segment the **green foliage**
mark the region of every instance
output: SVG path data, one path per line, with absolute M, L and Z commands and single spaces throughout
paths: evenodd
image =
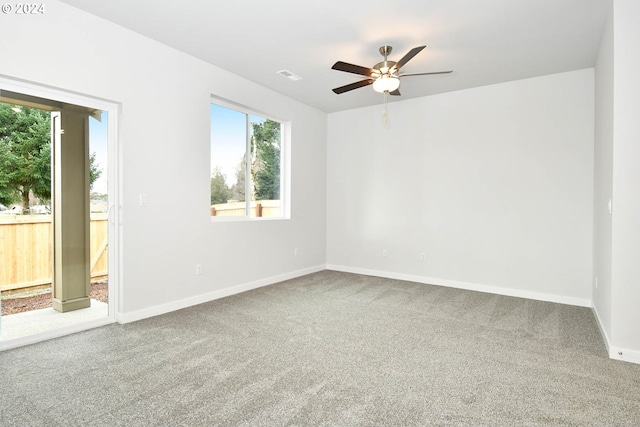
M 50 143 L 50 114 L 41 110 L 0 103 L 0 201 L 11 203 L 21 202 L 24 209 L 28 208 L 30 192 L 43 200 L 49 200 L 51 196 L 50 179 L 51 156 Z
M 50 140 L 51 126 L 50 113 L 42 110 L 0 103 L 0 203 L 7 205 L 20 202 L 24 210 L 28 210 L 30 193 L 43 201 L 51 200 L 51 145 Z M 96 167 L 95 153 L 90 156 L 90 186 L 97 180 L 102 172 Z
M 238 201 L 245 201 L 245 196 L 246 188 L 245 190 L 246 178 L 246 159 L 244 155 L 243 158 L 237 168 L 236 175 L 236 183 L 232 186 L 231 191 L 231 199 Z
M 7 171 L 11 162 L 11 153 L 7 144 L 5 144 L 0 138 L 0 204 L 10 206 L 17 196 L 10 191 L 11 188 L 9 174 L 4 171 Z
M 217 169 L 211 178 L 211 197 L 210 204 L 218 204 L 227 203 L 231 196 L 231 191 L 227 185 L 226 181 L 224 176 L 219 169 Z
M 255 189 L 255 200 L 276 200 L 280 198 L 280 157 L 281 149 L 280 144 L 281 140 L 280 133 L 281 126 L 278 122 L 267 120 L 261 123 L 252 123 L 253 132 L 252 137 L 252 150 L 255 154 L 252 170 L 252 176 Z
M 94 184 L 101 176 L 103 171 L 99 167 L 96 161 L 96 152 L 90 154 L 89 161 L 89 173 L 90 189 L 92 189 Z
M 90 192 L 90 199 L 93 201 L 102 201 L 107 202 L 108 200 L 108 195 L 103 193 Z

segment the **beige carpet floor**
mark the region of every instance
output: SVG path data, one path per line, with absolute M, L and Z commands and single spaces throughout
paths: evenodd
M 116 324 L 0 353 L 0 425 L 92 426 L 565 426 L 640 426 L 640 366 L 609 359 L 590 309 L 352 274 L 325 271 L 165 315 L 125 325 Z

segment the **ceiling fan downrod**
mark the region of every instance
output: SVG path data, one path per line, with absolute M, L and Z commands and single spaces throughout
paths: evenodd
M 388 64 L 388 56 L 392 51 L 392 47 L 388 45 L 384 45 L 379 48 L 380 55 L 381 54 L 384 58 L 384 67 L 387 73 L 389 69 Z

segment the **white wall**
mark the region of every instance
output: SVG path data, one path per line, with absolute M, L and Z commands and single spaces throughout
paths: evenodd
M 121 156 L 122 248 L 122 287 L 120 319 L 131 320 L 192 303 L 239 288 L 256 285 L 324 266 L 325 259 L 325 215 L 322 203 L 326 192 L 325 167 L 326 114 L 301 104 L 213 66 L 64 4 L 53 0 L 47 2 L 45 14 L 29 16 L 0 15 L 0 27 L 5 35 L 0 40 L 0 74 L 116 102 L 121 106 L 119 140 Z M 292 219 L 249 223 L 211 223 L 209 213 L 209 106 L 211 93 L 251 107 L 279 119 L 292 121 Z M 148 195 L 148 207 L 137 206 L 140 192 Z M 203 264 L 204 275 L 195 276 L 195 263 Z M 293 256 L 294 247 L 299 249 L 298 257 Z
M 637 73 L 640 68 L 640 52 L 638 48 L 640 37 L 640 28 L 637 21 L 640 16 L 640 3 L 636 0 L 614 0 L 614 45 L 613 146 L 613 200 L 612 241 L 611 342 L 611 356 L 640 363 L 640 262 L 640 120 L 640 80 Z
M 611 335 L 611 301 L 612 285 L 611 278 L 612 248 L 612 217 L 609 211 L 609 201 L 612 197 L 613 185 L 613 107 L 614 85 L 613 14 L 609 18 L 601 43 L 595 69 L 595 115 L 594 188 L 594 258 L 593 305 L 607 343 Z
M 389 123 L 385 125 L 382 116 L 382 96 L 380 106 L 330 114 L 328 119 L 327 190 L 327 262 L 330 268 L 364 272 L 581 305 L 591 305 L 593 190 L 594 75 L 592 69 L 588 69 L 388 104 Z M 420 261 L 420 252 L 426 253 L 427 261 Z M 381 256 L 383 248 L 388 250 L 388 257 Z

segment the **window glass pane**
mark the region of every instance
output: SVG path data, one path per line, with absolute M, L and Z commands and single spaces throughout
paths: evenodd
M 246 166 L 245 157 L 247 138 L 246 114 L 216 105 L 211 103 L 211 214 L 217 216 L 246 216 L 246 205 L 245 201 L 246 185 Z
M 260 217 L 283 217 L 281 190 L 282 124 L 259 116 L 233 110 L 215 104 L 211 104 L 211 215 L 216 217 L 229 216 Z
M 280 200 L 280 182 L 281 130 L 281 123 L 251 115 L 250 119 L 251 127 L 251 170 L 252 192 L 252 207 L 250 211 L 250 216 L 271 217 L 281 217 Z

